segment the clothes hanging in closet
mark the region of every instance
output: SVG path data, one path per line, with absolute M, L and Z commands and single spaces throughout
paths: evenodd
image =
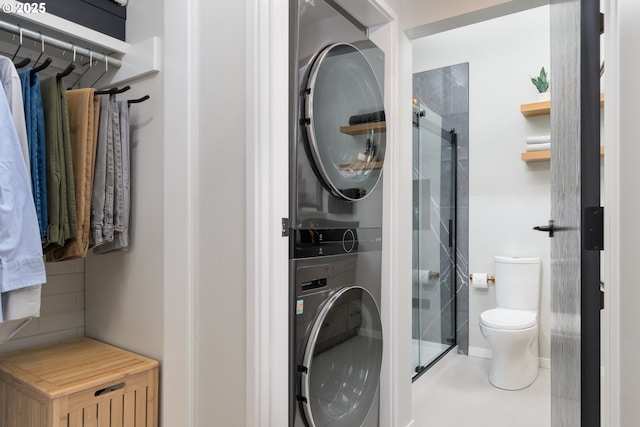
M 91 207 L 91 234 L 90 247 L 100 246 L 105 241 L 113 241 L 113 196 L 115 179 L 114 178 L 113 151 L 113 105 L 115 101 L 113 95 L 100 97 L 100 115 L 98 137 L 96 152 L 96 160 Z
M 120 156 L 115 156 L 116 163 L 115 170 L 122 173 L 116 172 L 116 183 L 115 188 L 116 200 L 114 212 L 114 237 L 112 242 L 104 242 L 100 245 L 95 247 L 93 252 L 97 254 L 107 253 L 113 251 L 128 251 L 129 239 L 128 233 L 129 229 L 130 205 L 130 138 L 129 115 L 129 107 L 127 101 L 119 101 L 117 105 L 119 117 L 119 141 L 114 139 L 114 148 L 119 147 L 115 152 L 121 153 Z
M 126 230 L 128 234 L 128 219 L 129 211 L 128 190 L 125 197 L 125 174 L 129 174 L 129 168 L 124 166 L 123 162 L 123 140 L 121 130 L 121 108 L 129 108 L 123 105 L 119 108 L 114 94 L 101 98 L 100 115 L 100 126 L 98 136 L 95 172 L 93 189 L 91 215 L 91 238 L 90 247 L 94 248 L 94 253 L 103 253 L 115 250 L 124 250 L 128 244 L 128 237 L 117 238 L 116 235 L 125 233 L 125 216 L 127 219 Z M 124 156 L 129 160 L 128 145 L 128 115 L 122 113 L 127 121 L 125 133 L 127 152 Z M 125 198 L 128 200 L 125 206 Z
M 70 240 L 78 236 L 76 211 L 75 190 L 66 93 L 61 81 L 55 74 L 41 80 L 41 91 L 44 113 L 46 135 L 47 197 L 48 225 L 46 239 L 42 250 L 47 253 L 63 246 L 67 240 Z
M 22 96 L 23 100 L 30 161 L 32 190 L 38 221 L 41 240 L 45 240 L 48 226 L 47 209 L 46 157 L 46 149 L 44 115 L 40 87 L 40 80 L 37 73 L 31 73 L 31 67 L 19 72 L 22 88 Z
M 20 145 L 28 183 L 27 188 L 22 187 L 23 195 L 27 197 L 28 209 L 32 213 L 23 216 L 25 236 L 20 235 L 21 245 L 31 244 L 33 248 L 34 267 L 38 270 L 37 277 L 22 283 L 14 283 L 9 287 L 13 290 L 0 293 L 0 343 L 6 342 L 28 323 L 32 317 L 40 316 L 41 298 L 41 283 L 45 282 L 44 264 L 40 265 L 37 260 L 42 252 L 36 248 L 40 243 L 40 233 L 33 199 L 28 144 L 21 81 L 12 61 L 0 55 L 0 78 Z M 9 144 L 9 140 L 3 140 L 0 144 L 3 148 L 0 152 L 7 160 L 10 150 L 5 150 L 5 144 Z M 4 263 L 10 264 L 9 256 L 0 254 L 0 270 Z M 20 229 L 13 227 L 0 234 L 3 239 L 12 231 L 17 234 Z M 0 204 L 3 204 L 3 209 L 8 205 L 0 189 Z M 0 218 L 0 230 L 6 225 Z M 20 273 L 19 281 L 24 280 Z M 29 282 L 38 283 L 29 285 Z M 13 219 L 22 217 L 19 215 Z M 15 286 L 23 286 L 14 289 Z M 31 229 L 31 233 L 26 232 Z
M 46 282 L 46 277 L 42 253 L 39 227 L 29 178 L 14 123 L 4 91 L 0 91 L 0 246 L 0 291 L 5 298 L 5 293 L 41 284 Z M 0 312 L 0 321 L 5 319 Z
M 0 78 L 9 106 L 23 154 L 29 178 L 31 181 L 31 176 L 29 156 L 28 141 L 26 127 L 23 98 L 22 97 L 22 85 L 17 71 L 12 61 L 8 58 L 4 56 L 0 56 Z
M 89 248 L 90 228 L 90 213 L 96 153 L 96 147 L 100 109 L 100 103 L 98 98 L 94 96 L 95 89 L 91 88 L 68 90 L 66 95 L 69 117 L 69 124 L 75 187 L 76 214 L 78 226 L 78 233 L 77 237 L 67 241 L 63 247 L 46 254 L 47 261 L 61 261 L 86 256 Z

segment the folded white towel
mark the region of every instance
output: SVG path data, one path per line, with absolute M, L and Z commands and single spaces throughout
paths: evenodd
M 526 144 L 526 152 L 535 151 L 549 150 L 551 147 L 551 143 L 537 143 L 535 144 Z
M 534 144 L 547 143 L 551 142 L 551 135 L 544 135 L 542 136 L 532 136 L 526 137 L 526 142 L 529 144 Z

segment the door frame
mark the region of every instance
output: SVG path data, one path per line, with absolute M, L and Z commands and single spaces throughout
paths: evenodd
M 605 26 L 604 42 L 606 71 L 604 75 L 605 110 L 604 139 L 607 153 L 604 157 L 604 205 L 606 209 L 605 219 L 605 242 L 603 278 L 605 285 L 605 308 L 602 313 L 602 326 L 603 336 L 601 352 L 603 369 L 602 375 L 602 417 L 605 427 L 621 427 L 620 386 L 620 346 L 621 342 L 620 315 L 621 303 L 620 299 L 621 273 L 620 263 L 621 251 L 621 229 L 619 220 L 621 209 L 620 182 L 620 106 L 620 35 L 618 0 L 604 0 Z
M 282 242 L 274 231 L 275 223 L 288 215 L 288 201 L 271 188 L 288 188 L 287 166 L 272 162 L 287 150 L 287 122 L 288 4 L 274 0 L 245 0 L 247 23 L 246 56 L 247 64 L 247 115 L 261 119 L 247 122 L 247 241 L 247 263 L 246 280 L 247 302 L 246 329 L 247 391 L 246 396 L 247 426 L 286 425 L 288 419 L 287 406 L 287 387 L 279 385 L 287 374 L 286 351 L 277 350 L 279 345 L 286 345 L 286 307 L 287 295 L 280 285 L 287 282 L 287 251 L 277 254 Z M 611 314 L 620 307 L 620 227 L 617 220 L 620 210 L 620 179 L 616 172 L 619 164 L 619 88 L 616 81 L 619 74 L 619 59 L 618 0 L 605 0 L 607 29 L 605 88 L 607 95 L 607 120 L 605 124 L 607 151 L 605 158 L 605 192 L 607 212 L 605 219 L 605 261 L 604 278 L 607 285 L 607 302 L 604 319 L 608 340 L 604 346 L 605 381 L 603 418 L 606 426 L 616 427 L 620 426 L 620 316 Z M 383 1 L 375 1 L 395 19 L 391 26 L 391 44 L 394 48 L 394 61 L 390 76 L 395 95 L 388 101 L 396 114 L 405 113 L 400 92 L 407 93 L 407 83 L 402 81 L 402 67 L 410 66 L 410 40 L 402 32 L 394 11 Z M 399 393 L 405 401 L 406 383 L 399 376 L 403 373 L 396 369 L 391 371 L 388 386 L 391 393 L 388 419 L 395 421 L 391 425 L 401 427 L 396 421 L 406 417 L 399 409 L 408 407 L 399 400 Z M 392 347 L 400 344 L 396 336 L 403 334 L 398 329 L 399 304 L 397 300 L 388 303 L 388 312 L 383 315 L 384 327 L 396 334 L 389 342 Z M 398 352 L 393 349 L 385 367 L 397 362 Z M 400 164 L 399 157 L 406 154 L 394 153 L 388 161 Z M 463 23 L 452 18 L 448 23 L 450 30 Z M 386 276 L 401 273 L 390 264 Z M 397 128 L 394 137 L 411 134 Z M 270 109 L 273 114 L 269 117 L 255 115 Z M 400 242 L 392 242 L 389 247 L 394 248 Z M 399 211 L 390 208 L 398 219 Z

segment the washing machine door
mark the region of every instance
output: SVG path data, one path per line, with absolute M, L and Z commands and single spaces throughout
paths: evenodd
M 366 57 L 357 47 L 346 43 L 337 43 L 327 47 L 318 55 L 310 68 L 303 93 L 304 98 L 302 116 L 306 138 L 306 147 L 316 173 L 327 189 L 340 198 L 353 201 L 366 197 L 373 191 L 381 177 L 386 145 L 386 125 L 382 92 L 374 71 Z
M 301 370 L 301 402 L 307 423 L 312 427 L 335 425 L 348 426 L 362 426 L 370 410 L 378 410 L 378 390 L 382 359 L 383 346 L 381 321 L 378 308 L 372 296 L 366 289 L 356 286 L 348 286 L 340 289 L 325 302 L 311 327 L 304 354 Z

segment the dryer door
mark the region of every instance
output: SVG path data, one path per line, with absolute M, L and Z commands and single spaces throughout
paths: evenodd
M 348 286 L 340 289 L 325 302 L 311 327 L 305 350 L 301 371 L 301 401 L 307 422 L 312 427 L 333 425 L 356 426 L 362 425 L 373 404 L 378 410 L 378 390 L 382 360 L 383 345 L 381 320 L 378 308 L 371 294 L 364 288 L 357 286 Z
M 336 196 L 347 200 L 354 201 L 365 197 L 371 193 L 380 179 L 384 159 L 386 143 L 386 125 L 382 93 L 375 73 L 371 65 L 363 53 L 352 44 L 338 43 L 329 46 L 320 53 L 311 66 L 303 93 L 304 97 L 302 117 L 305 127 L 306 147 L 317 175 L 327 189 Z

